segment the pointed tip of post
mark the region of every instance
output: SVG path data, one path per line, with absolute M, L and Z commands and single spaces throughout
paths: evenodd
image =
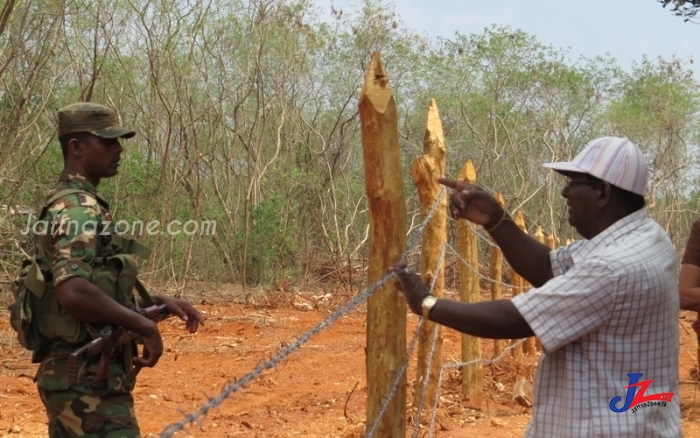
M 470 184 L 476 184 L 477 176 L 475 167 L 471 159 L 468 159 L 464 166 L 460 170 L 458 174 L 458 180 L 466 182 Z
M 442 136 L 442 124 L 436 102 L 434 98 L 431 98 L 427 114 L 426 131 L 435 132 L 433 133 L 439 134 L 439 140 L 444 143 Z
M 376 50 L 372 55 L 371 60 L 366 73 L 365 78 L 365 86 L 372 84 L 376 87 L 384 88 L 388 86 L 388 80 L 387 73 L 381 59 L 380 53 Z
M 476 169 L 471 159 L 469 159 L 466 164 L 466 171 L 467 179 L 470 181 L 476 182 L 477 176 Z
M 505 204 L 504 198 L 503 197 L 500 192 L 497 192 L 495 197 L 497 201 L 498 201 L 501 206 L 504 206 Z
M 375 51 L 372 55 L 371 60 L 365 75 L 365 81 L 360 96 L 359 101 L 360 105 L 366 97 L 371 101 L 376 109 L 383 112 L 392 94 L 389 84 L 387 73 L 381 59 L 379 51 Z M 380 99 L 378 96 L 382 96 Z
M 429 103 L 428 114 L 428 119 L 430 120 L 432 115 L 432 117 L 437 117 L 439 120 L 439 113 L 438 108 L 436 102 L 434 98 L 431 98 Z
M 428 110 L 423 141 L 423 148 L 424 154 L 436 157 L 438 162 L 444 167 L 445 144 L 442 124 L 436 102 L 434 98 L 431 98 Z

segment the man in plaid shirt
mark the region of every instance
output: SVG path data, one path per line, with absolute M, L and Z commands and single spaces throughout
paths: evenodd
M 526 432 L 526 437 L 681 437 L 678 372 L 679 336 L 678 329 L 677 254 L 665 231 L 646 214 L 647 163 L 643 154 L 628 138 L 602 137 L 592 141 L 570 162 L 544 164 L 568 178 L 561 195 L 566 199 L 570 223 L 584 239 L 553 251 L 522 231 L 493 197 L 478 187 L 454 180 L 440 179 L 441 183 L 454 189 L 450 204 L 451 215 L 484 226 L 501 249 L 511 266 L 536 288 L 515 298 L 470 304 L 432 297 L 418 276 L 401 264 L 392 267 L 412 311 L 433 321 L 474 336 L 497 339 L 513 339 L 537 336 L 544 347 L 536 375 L 532 420 Z

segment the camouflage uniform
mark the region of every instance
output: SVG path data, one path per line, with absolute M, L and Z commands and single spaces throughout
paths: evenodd
M 134 400 L 131 393 L 132 389 L 122 364 L 117 360 L 119 352 L 114 353 L 107 379 L 99 382 L 95 379 L 99 355 L 89 361 L 79 380 L 72 387 L 67 380 L 67 355 L 91 339 L 85 339 L 77 344 L 71 344 L 60 338 L 52 340 L 47 348 L 42 349 L 41 362 L 36 375 L 36 382 L 41 399 L 47 410 L 50 437 L 139 437 L 140 433 L 134 410 Z M 98 252 L 99 226 L 111 218 L 107 210 L 108 205 L 97 192 L 95 187 L 81 175 L 64 170 L 55 186 L 47 195 L 47 199 L 62 189 L 77 188 L 86 192 L 67 195 L 55 202 L 42 219 L 47 229 L 42 230 L 52 236 L 38 239 L 46 257 L 55 285 L 73 277 L 82 277 L 90 281 L 93 263 Z M 75 104 L 59 113 L 59 135 L 74 132 L 87 132 L 105 137 L 130 137 L 134 133 L 119 126 L 114 112 L 104 107 L 92 104 Z

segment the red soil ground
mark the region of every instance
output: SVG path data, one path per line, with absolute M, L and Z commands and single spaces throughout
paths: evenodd
M 229 297 L 221 296 L 217 299 L 188 296 L 206 316 L 206 325 L 194 336 L 185 332 L 180 321 L 170 319 L 161 323 L 166 352 L 155 368 L 141 370 L 135 395 L 137 414 L 145 437 L 158 437 L 166 427 L 184 419 L 186 414 L 197 411 L 225 388 L 253 370 L 326 318 L 347 300 L 337 295 L 328 302 L 315 302 L 311 293 L 286 293 L 275 298 L 256 297 L 256 303 L 237 303 Z M 212 409 L 196 424 L 188 424 L 186 429 L 176 433 L 174 437 L 362 437 L 365 429 L 365 306 L 361 305 L 312 338 L 273 369 L 266 371 Z M 469 410 L 460 400 L 460 373 L 456 370 L 446 371 L 441 390 L 441 400 L 433 435 L 439 438 L 488 436 L 492 438 L 522 437 L 532 411 L 515 403 L 510 395 L 512 386 L 521 377 L 532 379 L 536 357 L 529 357 L 517 362 L 508 355 L 503 361 L 484 367 L 485 400 L 480 410 Z M 18 346 L 9 327 L 4 304 L 0 316 L 0 437 L 46 437 L 46 419 L 32 379 L 36 370 L 27 353 Z M 684 437 L 700 437 L 700 398 L 698 394 L 696 343 L 689 326 L 696 315 L 681 311 L 680 400 L 682 408 Z M 444 333 L 443 358 L 445 363 L 458 361 L 460 341 L 458 333 L 446 329 Z M 408 373 L 410 407 L 415 381 L 415 353 Z M 492 358 L 493 341 L 484 341 L 484 358 Z M 408 333 L 409 341 L 418 318 L 410 315 Z M 418 436 L 430 436 L 428 425 L 424 425 Z M 408 422 L 411 427 L 414 410 L 408 408 Z M 312 309 L 305 309 L 304 302 L 311 304 Z M 413 436 L 412 426 L 406 436 Z

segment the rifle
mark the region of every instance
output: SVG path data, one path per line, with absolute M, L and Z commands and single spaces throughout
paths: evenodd
M 130 342 L 141 335 L 123 328 L 107 325 L 99 331 L 98 337 L 74 351 L 68 356 L 67 369 L 67 379 L 70 385 L 74 385 L 86 363 L 94 356 L 101 354 L 96 375 L 96 381 L 104 380 L 107 376 L 112 355 L 116 347 L 122 345 L 126 348 L 131 348 Z M 165 305 L 153 305 L 137 310 L 141 315 L 157 323 L 172 315 Z M 141 367 L 137 367 L 132 370 L 125 369 L 132 384 Z M 127 351 L 129 369 L 131 364 L 131 354 Z

